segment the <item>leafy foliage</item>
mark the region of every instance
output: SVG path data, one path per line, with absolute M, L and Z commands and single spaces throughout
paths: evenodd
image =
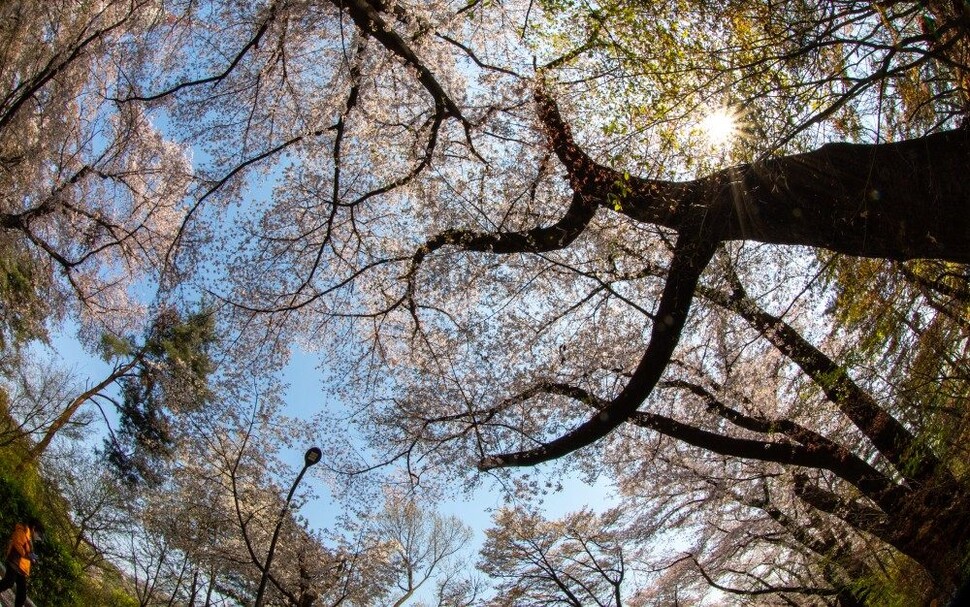
M 42 340 L 47 338 L 47 322 L 54 310 L 53 304 L 46 296 L 42 277 L 38 275 L 34 260 L 12 243 L 0 243 L 0 349 L 5 359 L 9 350 L 33 340 Z
M 120 428 L 105 444 L 107 459 L 129 484 L 144 482 L 157 484 L 163 477 L 153 468 L 171 456 L 175 440 L 173 434 L 173 417 L 190 415 L 202 411 L 213 398 L 207 381 L 214 368 L 208 351 L 216 339 L 214 320 L 210 312 L 205 311 L 192 314 L 184 319 L 175 310 L 167 309 L 158 314 L 136 356 L 139 362 L 136 373 L 120 379 L 122 400 L 119 406 Z M 118 346 L 113 346 L 113 351 L 118 352 Z
M 37 603 L 57 607 L 80 607 L 87 604 L 88 582 L 83 575 L 79 561 L 63 534 L 66 525 L 70 525 L 63 501 L 33 467 L 16 475 L 11 474 L 18 460 L 9 458 L 20 446 L 4 448 L 2 470 L 0 477 L 0 501 L 4 506 L 0 511 L 0 527 L 7 538 L 12 531 L 15 523 L 32 519 L 40 521 L 44 526 L 43 540 L 35 543 L 34 547 L 39 560 L 30 578 L 29 593 Z

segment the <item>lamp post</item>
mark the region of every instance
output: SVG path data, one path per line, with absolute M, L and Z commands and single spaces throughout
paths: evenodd
M 268 578 L 271 564 L 274 554 L 278 538 L 286 513 L 296 489 L 308 468 L 320 461 L 322 453 L 318 447 L 311 447 L 305 454 L 303 467 L 294 481 L 289 491 L 284 505 L 280 512 L 279 519 L 273 533 L 270 544 L 265 563 L 262 569 L 261 577 L 254 605 L 254 607 L 262 607 L 263 601 L 263 596 Z

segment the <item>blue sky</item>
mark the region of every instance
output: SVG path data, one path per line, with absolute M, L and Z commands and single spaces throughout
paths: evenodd
M 442 514 L 455 516 L 472 528 L 474 538 L 461 556 L 464 563 L 473 568 L 477 553 L 484 540 L 484 531 L 490 525 L 492 513 L 505 504 L 503 490 L 492 480 L 484 480 L 473 493 L 466 495 L 457 493 L 449 499 L 429 506 Z M 318 367 L 320 363 L 316 355 L 295 349 L 289 363 L 282 372 L 282 379 L 288 386 L 285 396 L 287 415 L 309 420 L 319 407 L 325 405 Z M 65 367 L 72 370 L 82 385 L 92 385 L 110 373 L 111 367 L 95 355 L 88 353 L 70 331 L 76 330 L 76 326 L 70 325 L 53 336 L 50 348 L 36 348 L 36 355 L 44 357 L 53 356 Z M 554 478 L 563 484 L 563 490 L 544 497 L 541 505 L 548 518 L 555 518 L 586 506 L 599 510 L 613 505 L 612 490 L 606 485 L 588 486 L 578 478 Z M 312 496 L 298 511 L 315 529 L 333 529 L 343 506 L 332 498 L 328 485 L 311 467 L 300 488 L 312 490 Z M 282 460 L 292 472 L 292 477 L 279 479 L 280 486 L 288 487 L 302 467 L 305 450 L 313 445 L 295 446 L 280 453 Z M 99 447 L 105 434 L 104 421 L 98 413 L 88 440 L 91 448 Z M 430 598 L 435 586 L 430 583 L 413 599 Z M 104 410 L 114 422 L 110 407 Z M 542 478 L 542 469 L 531 473 Z

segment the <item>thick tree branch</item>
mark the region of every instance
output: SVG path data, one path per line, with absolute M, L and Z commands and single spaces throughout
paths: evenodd
M 662 181 L 626 175 L 595 161 L 577 145 L 555 102 L 540 82 L 536 89 L 537 112 L 552 147 L 569 174 L 571 186 L 593 203 L 622 213 L 635 220 L 660 225 L 681 231 L 687 226 L 705 224 L 705 238 L 717 241 L 742 240 L 823 248 L 849 255 L 893 259 L 937 258 L 962 263 L 970 263 L 970 214 L 966 213 L 966 201 L 970 199 L 970 180 L 963 178 L 970 161 L 970 128 L 947 131 L 901 142 L 870 145 L 834 143 L 806 153 L 786 156 L 730 168 L 687 182 Z
M 479 468 L 485 470 L 500 467 L 533 465 L 561 457 L 595 442 L 632 417 L 638 408 L 650 394 L 661 377 L 680 338 L 700 275 L 712 257 L 716 247 L 683 235 L 678 240 L 670 270 L 656 313 L 649 344 L 638 366 L 620 393 L 594 416 L 584 423 L 558 438 L 535 449 L 487 457 L 479 462 Z
M 967 284 L 967 277 L 963 275 L 956 275 L 952 273 L 941 273 L 934 279 L 926 277 L 904 264 L 897 264 L 896 267 L 907 280 L 917 286 L 929 300 L 929 293 L 936 293 L 960 302 L 964 304 L 970 303 L 970 291 L 963 287 Z M 963 286 L 957 286 L 946 281 L 947 278 L 958 278 Z
M 764 461 L 782 464 L 839 471 L 840 462 L 827 454 L 821 454 L 803 445 L 786 441 L 765 441 L 732 437 L 698 428 L 661 415 L 637 411 L 631 418 L 631 423 L 660 432 L 665 435 L 717 454 L 759 461 Z
M 429 239 L 414 255 L 413 266 L 419 265 L 426 255 L 448 245 L 458 246 L 461 250 L 501 254 L 528 253 L 540 253 L 563 249 L 571 244 L 585 230 L 595 213 L 597 208 L 577 193 L 573 197 L 571 203 L 564 214 L 555 224 L 517 232 L 502 232 L 490 233 L 456 229 L 443 231 Z
M 703 399 L 709 410 L 739 427 L 752 431 L 766 434 L 781 433 L 803 445 L 809 454 L 815 453 L 820 465 L 812 466 L 829 470 L 853 485 L 887 512 L 895 511 L 908 491 L 842 445 L 818 433 L 790 420 L 761 418 L 748 416 L 722 403 L 707 388 L 682 380 L 664 382 L 664 387 L 674 387 L 687 390 Z
M 626 174 L 597 163 L 574 141 L 571 128 L 562 116 L 558 106 L 540 81 L 536 88 L 535 95 L 538 118 L 544 128 L 552 149 L 568 173 L 571 186 L 575 192 L 580 193 L 593 205 L 622 210 L 630 215 L 629 204 L 635 201 L 638 210 L 635 219 L 676 229 L 681 227 L 680 201 L 696 198 L 692 186 L 644 179 Z
M 720 455 L 801 467 L 827 470 L 854 486 L 889 513 L 898 509 L 907 492 L 856 456 L 839 445 L 822 437 L 822 442 L 807 445 L 785 441 L 768 441 L 733 437 L 699 428 L 660 414 L 636 411 L 629 418 L 629 423 L 656 431 L 669 437 Z M 598 411 L 604 411 L 611 403 L 582 388 L 565 383 L 544 383 L 535 386 L 506 401 L 503 406 L 528 400 L 543 395 L 557 395 L 569 397 Z M 759 428 L 773 427 L 777 429 L 793 423 L 786 420 L 770 422 L 748 418 Z M 803 428 L 809 435 L 820 436 Z M 800 432 L 793 433 L 804 437 Z
M 413 297 L 415 277 L 424 259 L 430 254 L 446 246 L 457 246 L 460 250 L 500 254 L 529 253 L 540 253 L 563 249 L 573 242 L 585 230 L 595 213 L 597 207 L 588 203 L 580 193 L 575 193 L 569 206 L 564 214 L 555 224 L 517 232 L 501 232 L 491 233 L 457 229 L 447 230 L 433 236 L 413 254 L 410 266 L 406 274 L 407 288 L 405 295 L 393 305 L 397 306 L 406 301 L 414 309 Z
M 384 19 L 380 12 L 370 3 L 365 0 L 344 0 L 335 3 L 339 9 L 346 9 L 351 18 L 359 29 L 366 34 L 372 36 L 390 52 L 398 57 L 417 72 L 419 81 L 432 97 L 436 106 L 441 108 L 450 116 L 458 119 L 468 128 L 469 124 L 458 106 L 447 93 L 427 66 L 417 55 L 410 46 Z
M 866 532 L 895 547 L 904 553 L 908 553 L 907 546 L 900 541 L 892 531 L 891 518 L 882 512 L 845 499 L 810 482 L 806 475 L 796 474 L 794 486 L 796 495 L 809 505 L 820 511 L 828 513 L 844 521 L 853 527 Z
M 81 406 L 99 394 L 110 385 L 123 377 L 144 359 L 144 351 L 139 351 L 125 363 L 117 364 L 112 371 L 102 381 L 78 395 L 65 407 L 54 421 L 48 428 L 39 442 L 26 451 L 16 468 L 18 472 L 22 471 L 26 466 L 35 462 L 45 451 L 56 434 L 70 421 Z
M 837 406 L 872 443 L 897 471 L 912 482 L 923 483 L 951 479 L 952 475 L 935 455 L 922 448 L 910 431 L 880 406 L 871 395 L 852 380 L 845 369 L 804 339 L 797 331 L 783 320 L 762 310 L 744 291 L 739 281 L 734 279 L 731 294 L 703 286 L 699 287 L 698 292 L 708 300 L 738 314 L 764 335 L 771 343 L 800 367 L 823 391 L 831 402 Z

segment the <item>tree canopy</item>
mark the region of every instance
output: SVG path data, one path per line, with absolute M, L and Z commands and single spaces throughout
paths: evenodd
M 681 526 L 707 529 L 693 546 L 685 576 L 745 595 L 797 593 L 847 602 L 865 597 L 853 580 L 878 576 L 879 564 L 858 548 L 870 539 L 909 562 L 931 596 L 947 597 L 964 579 L 970 505 L 964 452 L 970 193 L 964 171 L 970 164 L 970 16 L 963 2 L 787 2 L 683 0 L 669 3 L 546 1 L 457 2 L 104 0 L 91 4 L 11 2 L 4 6 L 0 47 L 0 226 L 13 245 L 4 251 L 3 336 L 38 332 L 34 318 L 7 308 L 45 289 L 83 325 L 128 334 L 152 324 L 144 310 L 216 300 L 224 329 L 236 340 L 230 365 L 280 367 L 293 347 L 316 349 L 327 362 L 327 389 L 345 406 L 332 413 L 331 468 L 352 475 L 380 463 L 402 465 L 412 484 L 455 484 L 546 463 L 611 477 L 643 530 L 656 530 L 681 507 Z M 794 567 L 765 572 L 750 565 L 769 542 L 740 540 L 734 522 L 754 516 L 762 538 L 778 533 Z M 372 459 L 363 458 L 347 436 L 350 427 L 370 444 Z M 713 114 L 724 127 L 718 139 L 704 135 Z

